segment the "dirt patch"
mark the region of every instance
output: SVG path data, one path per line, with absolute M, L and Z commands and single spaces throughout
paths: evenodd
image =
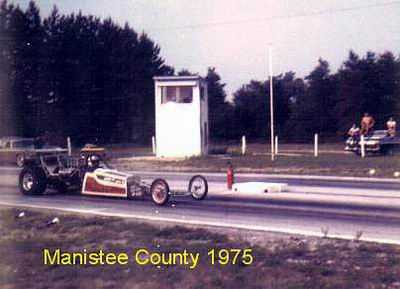
M 26 210 L 23 218 L 16 217 L 21 210 L 0 207 L 0 288 L 7 288 L 197 288 L 373 288 L 400 288 L 400 246 L 317 238 L 307 238 L 299 236 L 248 231 L 244 230 L 189 227 L 148 223 L 118 218 L 75 215 L 51 211 Z M 100 266 L 44 266 L 42 252 L 43 248 L 60 249 L 71 252 L 83 250 L 93 251 L 101 249 L 110 252 L 129 252 L 139 247 L 158 252 L 176 252 L 184 249 L 202 254 L 199 264 L 193 271 L 181 266 L 138 266 L 137 264 Z M 242 249 L 251 248 L 254 261 L 247 265 L 241 261 L 233 265 L 210 264 L 206 254 L 212 248 L 223 249 L 237 248 Z M 49 226 L 45 224 L 54 217 L 59 217 L 60 223 Z

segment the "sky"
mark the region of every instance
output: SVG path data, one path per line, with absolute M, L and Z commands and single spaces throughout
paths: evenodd
M 127 22 L 138 32 L 146 32 L 161 48 L 161 54 L 168 64 L 174 67 L 178 71 L 184 68 L 205 76 L 208 67 L 215 67 L 226 86 L 228 97 L 244 84 L 252 80 L 265 80 L 269 74 L 269 62 L 268 51 L 271 46 L 272 71 L 274 75 L 291 71 L 295 72 L 298 77 L 305 77 L 316 65 L 320 57 L 330 62 L 332 72 L 336 71 L 347 57 L 350 49 L 363 56 L 368 50 L 380 54 L 388 50 L 400 55 L 400 0 L 238 0 L 79 0 L 35 0 L 43 16 L 47 16 L 56 4 L 61 13 L 81 12 L 105 18 L 110 17 L 121 25 Z M 8 1 L 19 5 L 26 9 L 29 0 Z

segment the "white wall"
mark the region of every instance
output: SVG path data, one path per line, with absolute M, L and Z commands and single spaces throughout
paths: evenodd
M 156 82 L 155 93 L 156 91 L 156 145 L 157 157 L 184 157 L 197 156 L 202 154 L 201 128 L 200 105 L 200 93 L 198 81 L 172 81 L 166 82 Z M 180 103 L 170 102 L 161 104 L 161 86 L 180 86 L 185 85 L 194 86 L 192 103 Z

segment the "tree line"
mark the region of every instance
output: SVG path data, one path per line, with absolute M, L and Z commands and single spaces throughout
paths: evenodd
M 274 108 L 275 114 L 276 134 L 286 141 L 301 142 L 310 141 L 314 133 L 318 133 L 323 140 L 342 140 L 348 130 L 355 122 L 358 126 L 363 113 L 368 112 L 376 119 L 376 129 L 384 129 L 386 122 L 391 116 L 400 121 L 400 58 L 389 51 L 379 55 L 368 51 L 365 56 L 361 57 L 351 50 L 347 58 L 342 64 L 336 73 L 332 73 L 327 60 L 319 59 L 317 65 L 308 75 L 303 78 L 296 77 L 295 72 L 289 72 L 273 77 Z M 264 139 L 269 136 L 270 117 L 269 110 L 269 95 L 270 85 L 269 81 L 258 81 L 254 80 L 235 91 L 232 103 L 226 102 L 224 108 L 233 127 L 228 130 L 221 129 L 214 131 L 214 136 L 224 138 L 239 138 L 242 134 L 251 139 Z
M 127 24 L 120 26 L 110 18 L 104 19 L 80 13 L 61 15 L 55 6 L 49 16 L 42 18 L 36 4 L 32 1 L 25 10 L 4 0 L 0 4 L 0 135 L 38 136 L 46 132 L 64 139 L 70 135 L 76 143 L 93 142 L 125 142 L 148 143 L 155 130 L 153 75 L 174 75 L 175 71 L 160 55 L 160 47 L 144 33 L 138 33 Z M 337 72 L 331 72 L 328 61 L 319 58 L 317 66 L 304 78 L 298 77 L 292 71 L 273 77 L 276 130 L 281 139 L 289 141 L 305 141 L 318 132 L 323 139 L 339 139 L 353 122 L 358 122 L 363 112 L 372 113 L 380 126 L 390 115 L 400 120 L 400 58 L 389 51 L 379 55 L 369 52 L 362 57 L 351 51 Z M 252 140 L 262 140 L 269 136 L 269 81 L 253 80 L 239 88 L 229 101 L 226 96 L 225 85 L 215 68 L 209 68 L 205 78 L 208 84 L 210 133 L 212 140 L 239 139 L 243 134 Z M 181 70 L 178 75 L 190 74 L 189 70 Z
M 14 134 L 28 136 L 36 136 L 46 132 L 63 137 L 70 136 L 77 142 L 112 142 L 149 140 L 154 133 L 154 87 L 152 77 L 156 75 L 169 75 L 174 73 L 173 68 L 167 65 L 160 55 L 160 47 L 144 33 L 139 34 L 127 24 L 122 27 L 111 20 L 79 14 L 61 15 L 55 6 L 49 16 L 42 19 L 35 3 L 30 1 L 28 8 L 24 11 L 19 7 L 3 1 L 0 6 L 0 52 L 1 116 L 2 134 Z

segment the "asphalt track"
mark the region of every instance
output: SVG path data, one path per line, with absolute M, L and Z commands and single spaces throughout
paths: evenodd
M 400 182 L 370 179 L 359 180 L 348 178 L 338 180 L 331 178 L 288 177 L 265 175 L 238 175 L 237 181 L 254 181 L 281 182 L 289 184 L 289 192 L 262 194 L 231 193 L 225 189 L 225 176 L 221 174 L 205 174 L 209 182 L 209 195 L 204 201 L 196 201 L 189 197 L 174 197 L 166 207 L 155 206 L 149 199 L 140 199 L 133 201 L 121 199 L 83 196 L 76 194 L 63 195 L 50 192 L 42 196 L 24 196 L 19 193 L 17 185 L 18 169 L 10 167 L 0 167 L 0 204 L 17 207 L 47 208 L 73 212 L 149 220 L 161 222 L 172 222 L 210 226 L 226 227 L 255 230 L 302 234 L 322 237 L 327 231 L 327 236 L 348 239 L 354 239 L 357 234 L 361 234 L 361 240 L 400 244 Z M 163 177 L 169 182 L 172 189 L 184 190 L 192 173 L 136 172 L 148 181 L 156 177 Z

